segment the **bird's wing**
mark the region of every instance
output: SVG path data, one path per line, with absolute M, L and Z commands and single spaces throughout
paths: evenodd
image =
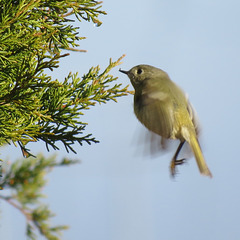
M 137 117 L 140 121 L 143 124 L 151 131 L 163 137 L 164 138 L 170 138 L 172 133 L 174 120 L 174 115 L 173 111 L 174 107 L 172 106 L 173 104 L 171 100 L 167 94 L 157 91 L 158 92 L 154 92 L 143 94 L 137 99 L 136 97 L 135 100 L 135 113 Z

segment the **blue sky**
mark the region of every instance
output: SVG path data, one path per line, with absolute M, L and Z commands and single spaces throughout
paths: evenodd
M 188 240 L 239 239 L 240 190 L 239 171 L 240 167 L 239 150 L 240 115 L 239 110 L 240 96 L 239 92 L 240 60 L 240 3 L 236 0 L 221 1 L 213 0 L 176 1 L 170 0 L 151 0 L 147 1 L 131 0 L 114 1 L 105 0 L 102 7 L 109 15 L 100 17 L 103 22 L 102 26 L 98 28 L 89 23 L 80 23 L 80 34 L 88 38 L 80 42 L 82 49 L 87 49 L 88 53 L 72 53 L 70 57 L 64 59 L 53 76 L 61 80 L 71 71 L 83 75 L 92 66 L 99 65 L 104 69 L 110 58 L 116 59 L 125 54 L 121 68 L 127 70 L 138 64 L 148 64 L 161 68 L 167 72 L 173 80 L 187 92 L 192 103 L 197 111 L 202 127 L 201 141 L 205 157 L 213 175 L 213 179 L 201 176 L 198 171 L 194 158 L 190 158 L 186 165 L 180 167 L 178 176 L 173 181 L 169 175 L 169 164 L 173 152 L 153 158 L 142 154 L 143 146 L 139 144 L 139 140 L 144 134 L 144 129 L 133 114 L 133 96 L 119 98 L 117 104 L 113 102 L 95 107 L 85 113 L 83 119 L 88 122 L 87 132 L 92 133 L 101 143 L 90 146 L 76 146 L 77 154 L 67 154 L 63 147 L 58 153 L 59 158 L 66 156 L 76 159 L 80 159 L 82 163 L 76 166 L 54 170 L 49 176 L 49 183 L 43 192 L 49 196 L 45 201 L 57 215 L 52 221 L 57 224 L 68 224 L 71 228 L 63 234 L 63 239 L 106 240 L 147 240 L 170 240 L 183 239 Z M 1 209 L 1 217 L 0 234 L 6 239 L 27 239 L 24 235 L 25 227 L 24 217 L 15 210 L 3 203 Z M 16 152 L 14 159 L 21 156 L 20 149 L 4 147 L 1 158 L 13 159 L 12 152 Z M 119 77 L 118 82 L 128 84 L 128 78 L 120 73 L 117 68 L 110 73 Z M 33 153 L 47 152 L 43 144 L 38 143 L 33 145 Z

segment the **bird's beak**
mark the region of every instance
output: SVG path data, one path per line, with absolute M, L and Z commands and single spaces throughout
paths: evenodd
M 127 71 L 120 69 L 118 70 L 123 73 L 128 75 L 128 71 Z

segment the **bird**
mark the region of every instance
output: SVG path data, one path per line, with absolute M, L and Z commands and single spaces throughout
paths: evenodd
M 212 177 L 212 174 L 207 165 L 200 146 L 198 138 L 199 132 L 198 125 L 194 110 L 186 95 L 180 87 L 172 81 L 167 73 L 159 68 L 148 65 L 142 64 L 134 67 L 127 71 L 119 69 L 120 72 L 126 74 L 129 78 L 135 90 L 134 97 L 134 112 L 138 120 L 149 130 L 154 133 L 160 135 L 163 139 L 175 139 L 180 141 L 179 145 L 171 161 L 170 170 L 172 176 L 176 176 L 176 166 L 184 163 L 186 159 L 178 159 L 178 156 L 185 142 L 189 144 L 197 163 L 200 173 L 205 176 Z

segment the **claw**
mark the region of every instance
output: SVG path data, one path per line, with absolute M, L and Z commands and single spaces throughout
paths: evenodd
M 184 159 L 174 160 L 175 167 L 177 165 L 181 165 L 181 164 L 185 163 L 186 158 L 185 160 L 185 158 L 182 158 Z
M 170 166 L 170 170 L 172 178 L 173 176 L 174 178 L 177 172 L 176 167 L 176 166 L 180 165 L 186 162 L 184 161 L 186 160 L 184 157 L 183 159 L 175 160 L 177 159 L 172 159 Z

